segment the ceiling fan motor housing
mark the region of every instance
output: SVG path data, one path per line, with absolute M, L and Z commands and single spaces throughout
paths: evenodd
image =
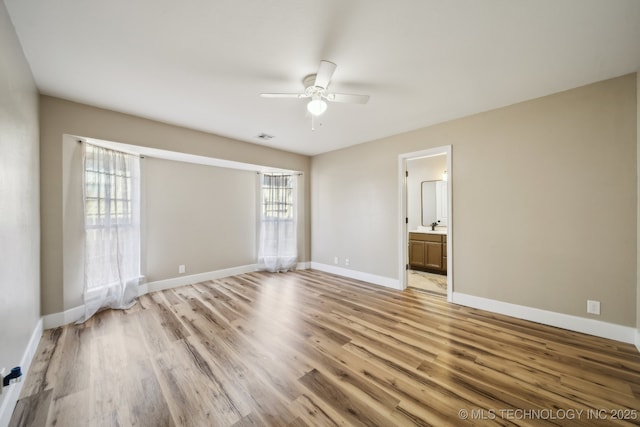
M 314 95 L 322 95 L 327 89 L 315 85 L 316 78 L 316 74 L 311 74 L 303 79 L 303 83 L 305 88 L 304 92 L 306 96 L 312 97 Z

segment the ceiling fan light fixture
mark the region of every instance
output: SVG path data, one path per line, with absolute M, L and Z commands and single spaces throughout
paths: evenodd
M 325 112 L 327 108 L 327 104 L 322 98 L 318 96 L 314 96 L 311 101 L 307 105 L 307 109 L 312 115 L 317 116 L 321 115 Z
M 348 94 L 340 93 L 333 93 L 328 90 L 330 84 L 336 67 L 335 63 L 328 61 L 322 60 L 317 73 L 306 76 L 303 80 L 304 88 L 304 92 L 292 93 L 261 93 L 260 96 L 266 98 L 283 98 L 308 99 L 307 108 L 313 119 L 325 113 L 328 107 L 328 102 L 359 104 L 366 104 L 369 100 L 369 95 Z

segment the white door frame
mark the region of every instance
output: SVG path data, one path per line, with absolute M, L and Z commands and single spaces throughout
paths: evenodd
M 452 179 L 452 145 L 447 145 L 414 152 L 400 154 L 398 157 L 398 176 L 400 200 L 399 207 L 399 240 L 398 244 L 399 264 L 399 280 L 401 289 L 406 289 L 407 283 L 408 245 L 408 224 L 406 223 L 407 213 L 407 182 L 406 177 L 407 161 L 413 159 L 441 154 L 446 154 L 448 180 L 447 191 L 448 215 L 447 238 L 447 301 L 452 302 L 453 288 L 453 229 L 452 190 L 453 186 Z

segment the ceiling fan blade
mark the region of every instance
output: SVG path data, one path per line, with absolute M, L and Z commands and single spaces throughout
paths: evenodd
M 369 100 L 370 97 L 368 95 L 346 94 L 334 93 L 330 93 L 326 95 L 326 99 L 332 102 L 347 103 L 366 104 Z
M 308 97 L 306 94 L 300 93 L 261 93 L 260 96 L 266 98 L 303 98 Z
M 336 68 L 336 64 L 328 61 L 320 61 L 320 66 L 318 71 L 316 75 L 314 86 L 320 87 L 326 90 L 328 86 L 334 73 Z

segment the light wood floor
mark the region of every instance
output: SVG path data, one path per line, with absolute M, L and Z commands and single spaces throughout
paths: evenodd
M 433 425 L 581 425 L 640 424 L 640 356 L 633 346 L 446 303 L 444 298 L 419 291 L 395 291 L 311 270 L 282 274 L 254 273 L 148 294 L 130 311 L 104 311 L 83 325 L 72 325 L 45 331 L 10 425 L 63 426 L 140 426 L 357 425 L 378 426 Z M 615 414 L 629 421 L 613 420 Z

